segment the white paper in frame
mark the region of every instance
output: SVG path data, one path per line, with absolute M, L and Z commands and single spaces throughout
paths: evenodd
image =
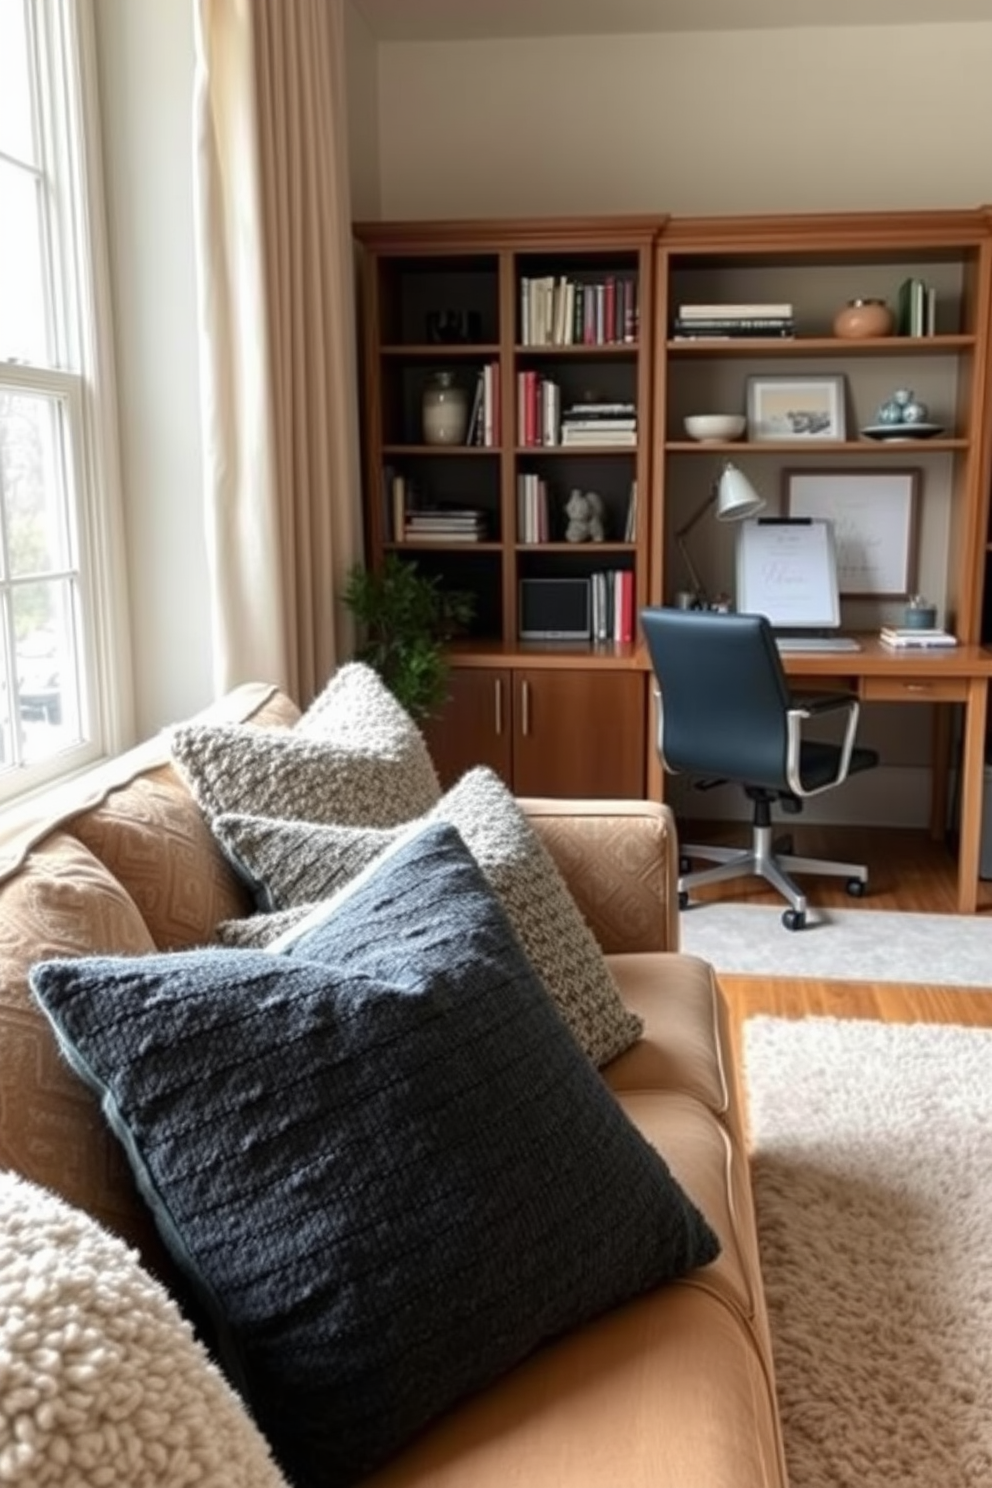
M 783 472 L 784 508 L 789 516 L 828 518 L 834 525 L 839 591 L 846 597 L 904 598 L 913 592 L 916 581 L 918 497 L 921 481 L 920 468 L 874 470 L 788 470 Z

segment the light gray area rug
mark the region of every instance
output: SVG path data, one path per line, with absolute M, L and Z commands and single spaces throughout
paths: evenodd
M 794 1021 L 759 1016 L 745 1023 L 744 1044 L 761 1261 L 771 1319 L 779 1397 L 792 1488 L 985 1488 L 992 1482 L 992 1030 L 810 1018 Z
M 888 911 L 819 909 L 811 912 L 806 929 L 791 933 L 782 925 L 780 908 L 719 902 L 694 905 L 680 914 L 682 949 L 705 958 L 719 971 L 741 974 L 919 983 L 981 987 L 992 986 L 992 915 L 941 915 Z

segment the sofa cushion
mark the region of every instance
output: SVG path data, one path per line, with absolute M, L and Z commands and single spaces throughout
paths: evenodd
M 3 1361 L 0 1418 L 0 1479 L 29 1488 L 60 1484 L 100 1484 L 102 1488 L 135 1488 L 156 1483 L 174 1488 L 223 1483 L 245 1488 L 287 1488 L 266 1442 L 168 1294 L 140 1265 L 136 1254 L 87 1215 L 43 1189 L 11 1173 L 0 1173 L 0 1357 Z
M 58 831 L 29 853 L 17 873 L 0 885 L 0 1167 L 12 1169 L 85 1209 L 136 1247 L 160 1274 L 172 1271 L 117 1141 L 107 1129 L 96 1100 L 61 1059 L 48 1022 L 29 993 L 28 976 L 31 965 L 40 958 L 109 954 L 139 956 L 156 948 L 136 905 L 123 888 L 78 840 Z
M 554 1009 L 481 872 L 452 826 L 436 824 L 403 841 L 346 889 L 286 953 L 210 950 L 144 958 L 50 962 L 34 968 L 32 984 L 76 1069 L 97 1087 L 170 1243 L 214 1312 L 222 1354 L 296 1488 L 330 1488 L 357 1480 L 456 1400 L 481 1388 L 540 1345 L 625 1300 L 716 1257 L 716 1237 L 653 1147 L 633 1127 Z
M 245 812 L 315 821 L 390 826 L 412 819 L 435 804 L 441 788 L 421 731 L 371 668 L 362 663 L 348 663 L 337 671 L 319 697 L 288 732 L 239 724 L 184 723 L 172 731 L 172 754 L 198 804 L 209 819 L 221 812 Z
M 597 1064 L 603 1065 L 638 1041 L 643 1022 L 625 1007 L 597 942 L 579 912 L 558 869 L 507 787 L 492 770 L 480 766 L 465 775 L 422 820 L 453 824 L 498 895 L 529 959 L 583 1048 Z M 278 911 L 324 899 L 376 857 L 402 833 L 419 828 L 375 829 L 333 826 L 221 814 L 213 825 L 221 844 L 246 875 L 264 906 Z

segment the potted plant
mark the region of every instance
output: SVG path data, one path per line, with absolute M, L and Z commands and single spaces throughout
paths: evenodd
M 369 569 L 358 563 L 350 568 L 341 600 L 358 622 L 360 637 L 355 657 L 373 667 L 403 706 L 420 721 L 439 712 L 447 697 L 446 686 L 449 667 L 443 647 L 471 622 L 474 612 L 474 598 L 469 592 L 443 589 L 440 578 L 422 574 L 415 563 L 390 553 L 379 569 Z

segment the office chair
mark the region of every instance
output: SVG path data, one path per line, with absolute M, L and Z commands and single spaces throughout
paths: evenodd
M 777 801 L 785 811 L 800 812 L 803 799 L 842 784 L 849 774 L 878 764 L 877 752 L 854 746 L 860 706 L 853 693 L 839 692 L 792 696 L 768 620 L 764 616 L 648 607 L 639 616 L 657 681 L 659 755 L 665 771 L 691 773 L 700 789 L 727 782 L 739 783 L 753 804 L 751 845 L 742 849 L 687 844 L 680 851 L 680 870 L 697 857 L 718 866 L 680 873 L 679 906 L 685 908 L 692 887 L 757 874 L 773 885 L 791 904 L 782 916 L 786 929 L 801 930 L 806 922 L 807 899 L 789 874 L 816 873 L 847 877 L 847 892 L 858 898 L 866 892 L 868 877 L 866 866 L 794 856 L 791 841 L 772 842 L 771 807 Z M 803 738 L 804 727 L 810 720 L 831 715 L 844 732 L 839 744 Z

